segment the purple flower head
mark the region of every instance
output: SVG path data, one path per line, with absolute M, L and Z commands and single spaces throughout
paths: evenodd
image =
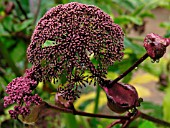
M 160 59 L 165 53 L 166 52 L 166 48 L 170 43 L 170 39 L 167 39 L 160 36 L 156 34 L 152 33 L 150 34 L 149 34 L 145 37 L 144 42 L 144 46 L 147 51 L 148 55 L 155 61 Z
M 32 36 L 31 42 L 27 50 L 28 60 L 37 68 L 35 74 L 36 78 L 40 81 L 45 80 L 50 80 L 58 77 L 66 71 L 69 79 L 74 68 L 75 69 L 88 70 L 94 74 L 91 64 L 92 64 L 90 57 L 94 55 L 94 59 L 101 65 L 97 67 L 95 73 L 101 74 L 106 72 L 106 68 L 111 65 L 117 60 L 121 60 L 123 55 L 122 51 L 124 47 L 123 42 L 124 35 L 122 29 L 118 25 L 114 23 L 110 16 L 105 13 L 97 7 L 78 3 L 73 1 L 72 3 L 61 5 L 56 6 L 51 9 L 41 18 L 36 27 Z
M 27 72 L 25 76 L 23 77 L 19 77 L 15 79 L 10 83 L 8 85 L 6 88 L 6 93 L 9 95 L 4 97 L 4 107 L 6 107 L 10 105 L 10 104 L 17 103 L 18 105 L 19 106 L 15 106 L 14 110 L 9 111 L 9 112 L 11 115 L 11 117 L 16 118 L 18 114 L 20 114 L 24 116 L 28 114 L 29 114 L 29 112 L 28 108 L 31 104 L 35 104 L 38 105 L 42 101 L 40 97 L 36 94 L 34 95 L 32 94 L 32 90 L 37 86 L 37 82 L 35 80 L 31 79 L 29 70 L 27 70 Z M 26 106 L 23 106 L 23 102 L 24 104 Z

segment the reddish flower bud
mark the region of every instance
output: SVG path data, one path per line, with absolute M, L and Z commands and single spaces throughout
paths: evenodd
M 152 33 L 150 34 L 149 34 L 145 37 L 144 42 L 144 46 L 147 51 L 148 55 L 155 61 L 160 59 L 165 53 L 166 52 L 166 48 L 169 44 L 170 40 L 169 42 L 169 39 L 164 38 L 156 34 Z
M 137 91 L 136 90 L 133 86 L 127 84 L 119 83 L 114 83 L 116 84 L 111 83 L 109 84 L 113 84 L 108 86 L 110 87 L 104 86 L 103 87 L 103 88 L 107 96 L 108 102 L 107 104 L 109 108 L 113 111 L 117 113 L 123 113 L 140 105 Z

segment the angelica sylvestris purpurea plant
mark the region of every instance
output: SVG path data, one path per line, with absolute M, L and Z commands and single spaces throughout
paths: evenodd
M 124 43 L 123 45 L 124 34 L 120 26 L 114 23 L 110 16 L 102 11 L 102 10 L 94 6 L 73 2 L 63 5 L 59 5 L 49 10 L 39 21 L 33 33 L 30 44 L 27 50 L 27 56 L 30 63 L 32 63 L 32 68 L 26 70 L 25 75 L 15 79 L 7 85 L 6 92 L 8 95 L 4 97 L 4 106 L 6 107 L 15 103 L 14 109 L 9 111 L 11 117 L 17 119 L 18 116 L 27 117 L 31 113 L 33 106 L 43 105 L 48 108 L 56 109 L 62 112 L 72 113 L 72 114 L 92 117 L 105 118 L 118 119 L 118 120 L 109 125 L 108 128 L 120 123 L 123 127 L 127 127 L 135 118 L 140 117 L 164 125 L 170 126 L 170 124 L 166 122 L 147 115 L 141 112 L 136 108 L 140 106 L 142 99 L 138 97 L 138 94 L 135 88 L 127 83 L 123 83 L 117 82 L 120 80 L 135 68 L 149 56 L 154 61 L 158 60 L 166 53 L 166 48 L 170 43 L 170 39 L 161 37 L 158 35 L 153 33 L 146 35 L 144 42 L 144 46 L 146 50 L 146 54 L 142 57 L 127 70 L 114 80 L 109 80 L 106 78 L 108 67 L 114 64 L 115 61 L 121 61 L 123 55 Z M 108 106 L 113 112 L 120 113 L 128 113 L 123 116 L 117 116 L 98 114 L 93 114 L 75 110 L 73 104 L 76 99 L 80 97 L 81 90 L 88 85 L 96 85 L 102 88 L 106 94 L 108 102 Z M 38 95 L 32 93 L 36 88 L 39 82 L 51 82 L 56 83 L 56 92 L 55 101 L 57 105 L 53 105 L 44 101 Z M 96 63 L 92 63 L 92 58 L 95 59 Z

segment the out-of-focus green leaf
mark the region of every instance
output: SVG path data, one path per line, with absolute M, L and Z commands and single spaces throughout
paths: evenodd
M 130 81 L 129 84 L 134 85 L 137 91 L 139 96 L 142 97 L 147 97 L 151 96 L 152 93 L 151 92 L 147 87 L 141 86 L 144 84 L 148 84 L 152 82 L 157 82 L 158 80 L 159 79 L 155 76 L 148 73 L 144 73 L 146 74 L 141 74 L 143 75 L 139 74 L 135 75 Z
M 151 102 L 145 102 L 147 101 L 143 102 L 142 101 L 140 108 L 141 109 L 149 112 L 147 113 L 152 116 L 157 118 L 162 119 L 163 115 L 163 113 L 162 106 L 157 104 L 155 104 Z
M 149 17 L 150 18 L 154 18 L 155 17 L 154 14 L 153 14 L 149 11 L 145 11 L 139 15 L 141 18 Z
M 130 83 L 135 84 L 146 84 L 152 82 L 157 82 L 159 80 L 158 77 L 155 76 L 149 73 L 145 73 L 141 74 L 138 74 L 133 77 L 133 78 L 130 82 Z
M 145 49 L 141 46 L 130 41 L 128 38 L 124 38 L 124 40 L 125 48 L 129 48 L 133 50 L 134 53 L 138 56 L 140 56 L 144 54 L 145 53 Z
M 66 122 L 65 121 L 66 128 L 79 128 L 79 127 L 77 123 L 77 119 L 76 121 L 75 115 L 69 114 L 64 114 L 64 117 L 66 118 L 64 118 Z
M 15 32 L 17 32 L 21 31 L 25 29 L 32 24 L 33 20 L 31 18 L 30 20 L 26 20 L 21 23 L 15 24 L 14 27 Z
M 136 8 L 133 1 L 131 0 L 111 0 L 120 6 L 128 10 L 128 11 L 132 11 L 131 12 Z
M 160 25 L 160 27 L 167 28 L 165 29 L 170 29 L 170 22 L 162 22 Z
M 132 14 L 132 16 L 140 15 L 145 5 L 140 5 Z
M 165 37 L 165 38 L 169 38 L 170 36 L 170 29 L 166 32 Z
M 163 105 L 163 115 L 165 120 L 169 122 L 170 122 L 170 111 L 169 113 L 170 105 L 170 85 L 166 90 L 166 95 L 164 96 Z
M 145 121 L 141 124 L 140 124 L 138 128 L 157 128 L 157 126 L 152 122 L 148 121 Z
M 16 44 L 16 41 L 13 39 L 5 37 L 1 37 L 0 40 L 2 43 L 4 48 L 11 48 L 9 47 L 16 48 L 12 46 Z
M 5 30 L 2 24 L 0 24 L 0 36 L 10 36 L 9 32 L 5 31 Z
M 4 18 L 2 22 L 4 29 L 11 32 L 13 28 L 12 29 L 13 24 L 12 20 L 13 22 L 13 17 L 12 16 L 8 16 Z
M 131 80 L 132 76 L 132 72 L 130 72 L 130 73 L 125 76 L 127 77 L 124 77 L 122 82 L 125 83 L 127 83 Z
M 147 59 L 143 62 L 141 66 L 144 70 L 153 75 L 158 76 L 164 71 L 167 63 L 168 63 L 168 59 L 164 58 L 161 58 L 159 62 L 159 63 L 154 62 L 156 63 L 152 63 L 151 59 L 149 58 Z M 158 67 L 160 68 L 155 68 Z
M 122 15 L 120 16 L 115 18 L 114 21 L 115 23 L 120 24 L 125 24 L 131 22 L 138 25 L 142 25 L 143 22 L 141 18 L 140 17 L 136 17 L 128 15 Z
M 26 46 L 23 42 L 19 42 L 15 48 L 15 50 L 14 48 L 12 52 L 11 50 L 11 55 L 14 61 L 17 62 L 18 62 L 24 59 L 25 58 L 26 50 Z
M 118 74 L 114 72 L 110 71 L 109 70 L 106 76 L 108 78 L 106 79 L 113 80 L 117 77 L 118 77 Z
M 91 92 L 87 94 L 82 94 L 78 100 L 77 98 L 77 100 L 74 104 L 75 108 L 79 108 L 80 105 L 85 102 L 91 100 L 92 102 L 91 103 L 86 105 L 85 108 L 86 106 L 85 111 L 88 112 L 93 112 L 95 104 L 93 101 L 94 100 L 96 95 L 95 92 Z M 99 103 L 99 107 L 102 107 L 105 103 L 106 105 L 107 100 L 106 96 L 103 90 L 101 90 L 100 94 Z
M 76 0 L 76 2 L 77 2 L 90 5 L 95 5 L 95 4 L 94 0 Z M 75 0 L 69 0 L 69 2 L 75 2 Z

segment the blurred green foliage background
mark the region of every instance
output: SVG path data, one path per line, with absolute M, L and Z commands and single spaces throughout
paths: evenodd
M 114 120 L 107 119 L 97 119 L 66 114 L 61 113 L 50 110 L 44 110 L 44 113 L 40 113 L 38 122 L 32 122 L 30 126 L 22 123 L 22 121 L 10 119 L 8 112 L 8 110 L 14 106 L 6 108 L 3 107 L 3 98 L 5 95 L 5 87 L 15 78 L 24 74 L 25 70 L 32 65 L 27 61 L 26 50 L 30 42 L 30 39 L 35 26 L 38 21 L 44 14 L 48 10 L 52 7 L 56 6 L 59 4 L 63 4 L 75 1 L 86 4 L 94 5 L 100 8 L 111 16 L 115 23 L 119 24 L 123 29 L 126 35 L 124 40 L 125 48 L 124 52 L 125 54 L 123 61 L 117 62 L 112 66 L 109 67 L 108 76 L 107 74 L 108 79 L 113 79 L 129 67 L 146 52 L 142 45 L 143 40 L 149 28 L 149 32 L 155 32 L 157 28 L 161 28 L 162 32 L 156 33 L 166 37 L 170 37 L 170 0 L 47 0 L 0 0 L 0 116 L 0 128 L 23 128 L 21 127 L 56 128 L 104 128 Z M 139 109 L 153 116 L 170 122 L 170 115 L 169 111 L 170 105 L 170 53 L 168 49 L 166 56 L 161 59 L 159 63 L 151 63 L 151 59 L 148 59 L 133 72 L 126 76 L 123 80 L 123 82 L 128 82 L 136 87 L 140 96 L 146 98 Z M 115 114 L 106 107 L 106 99 L 105 95 L 101 90 L 91 86 L 87 86 L 84 90 L 81 98 L 76 101 L 75 106 L 78 109 L 89 112 L 94 112 L 110 114 Z M 49 85 L 40 83 L 36 91 L 45 101 L 53 103 L 54 99 L 55 85 L 47 86 Z M 131 124 L 131 128 L 154 128 L 161 127 L 153 123 L 140 119 L 138 119 Z M 160 21 L 159 26 L 154 25 L 159 19 L 156 14 L 159 14 L 165 17 L 168 17 L 166 21 Z M 152 96 L 155 95 L 160 96 L 161 93 L 161 98 Z M 99 98 L 96 97 L 96 91 L 99 95 Z M 150 91 L 153 88 L 158 91 Z M 148 21 L 152 21 L 149 25 Z M 148 101 L 147 97 L 151 97 Z M 115 127 L 119 128 L 120 126 Z

